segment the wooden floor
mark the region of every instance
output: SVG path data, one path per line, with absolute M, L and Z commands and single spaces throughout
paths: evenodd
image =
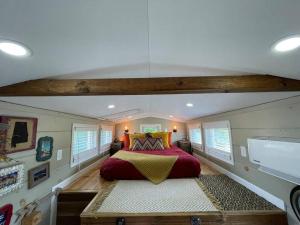
M 73 225 L 112 225 L 116 224 L 116 218 L 110 217 L 109 218 L 85 217 L 84 216 L 80 218 L 80 214 L 85 206 L 87 206 L 90 200 L 94 196 L 100 191 L 107 189 L 105 188 L 112 182 L 101 179 L 99 172 L 99 168 L 90 171 L 68 186 L 64 190 L 60 195 L 61 202 L 58 202 L 58 206 L 57 225 L 62 225 L 66 224 Z M 202 225 L 283 225 L 287 225 L 287 220 L 285 212 L 278 210 L 273 211 L 228 211 L 218 212 L 216 216 L 209 213 L 201 213 L 196 215 L 202 220 Z M 191 224 L 189 216 L 163 217 L 162 216 L 156 217 L 142 217 L 130 217 L 126 218 L 126 224 L 131 225 L 137 225 L 144 224 L 151 225 L 155 224 L 174 225 L 184 225 Z M 206 175 L 216 175 L 220 173 L 209 166 L 207 164 L 201 163 L 201 174 Z M 74 201 L 74 199 L 78 199 L 79 203 Z
M 64 189 L 65 191 L 92 192 L 97 191 L 97 192 L 105 188 L 110 182 L 105 180 L 101 178 L 99 173 L 99 169 L 98 168 L 90 171 L 84 175 L 74 182 Z M 205 175 L 209 175 L 220 174 L 217 171 L 207 165 L 208 164 L 201 163 L 201 174 Z

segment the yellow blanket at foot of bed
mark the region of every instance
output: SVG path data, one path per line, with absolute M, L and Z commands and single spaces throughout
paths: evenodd
M 112 156 L 112 158 L 116 158 L 130 162 L 137 170 L 149 180 L 155 184 L 161 183 L 163 181 L 167 178 L 170 173 L 171 170 L 178 157 L 178 156 L 153 155 L 149 154 L 137 153 L 125 151 L 121 150 Z

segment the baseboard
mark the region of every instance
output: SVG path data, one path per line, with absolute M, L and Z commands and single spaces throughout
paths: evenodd
M 66 187 L 75 181 L 79 178 L 84 174 L 98 166 L 99 166 L 99 164 L 107 158 L 108 158 L 108 155 L 102 157 L 101 158 L 88 166 L 81 170 L 69 177 L 64 180 L 56 185 L 52 187 L 52 191 L 54 191 L 58 188 L 64 188 Z
M 197 157 L 202 161 L 215 169 L 221 173 L 226 175 L 237 182 L 244 186 L 258 195 L 262 197 L 276 206 L 281 209 L 285 211 L 286 211 L 286 207 L 285 202 L 281 199 L 268 192 L 253 184 L 246 180 L 227 170 L 211 161 L 197 154 L 193 154 Z
M 109 157 L 109 155 L 104 155 L 98 160 L 81 170 L 69 177 L 64 180 L 56 185 L 52 187 L 52 192 L 59 188 L 62 189 L 66 187 L 75 181 L 83 175 L 87 173 L 89 171 L 99 166 L 99 164 Z M 51 205 L 50 220 L 50 224 L 52 225 L 56 225 L 56 214 L 57 196 L 53 195 L 51 199 Z

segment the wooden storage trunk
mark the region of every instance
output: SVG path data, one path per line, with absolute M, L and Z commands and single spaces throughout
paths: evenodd
M 182 201 L 179 205 L 173 204 L 172 213 L 166 211 L 160 210 L 160 207 L 155 208 L 157 205 L 149 208 L 150 212 L 142 208 L 144 203 L 146 206 L 148 202 L 138 201 L 133 197 L 129 199 L 127 198 L 123 201 L 119 197 L 117 198 L 113 198 L 112 191 L 115 187 L 115 183 L 111 183 L 98 193 L 80 215 L 81 225 L 161 225 L 241 225 L 287 225 L 287 218 L 285 212 L 275 207 L 273 208 L 261 210 L 246 210 L 226 211 L 221 207 L 217 207 L 217 202 L 213 201 L 216 207 L 212 208 L 207 205 L 204 207 L 193 208 L 192 200 L 190 199 L 191 206 L 180 208 Z M 104 208 L 101 212 L 101 208 L 104 204 L 104 202 L 110 195 L 110 199 L 112 208 Z M 128 208 L 128 213 L 119 213 L 117 212 L 127 204 L 131 204 Z M 145 191 L 142 195 L 151 196 L 149 192 Z M 205 203 L 204 197 L 199 203 Z M 122 186 L 122 188 L 129 188 L 126 186 Z M 178 189 L 174 189 L 173 191 L 178 191 Z M 189 210 L 195 210 L 190 212 Z
M 151 225 L 219 225 L 288 225 L 287 220 L 286 213 L 280 210 L 254 211 L 231 211 L 209 212 L 185 213 L 169 213 L 135 214 L 123 214 L 118 215 L 116 214 L 112 214 L 94 213 L 90 211 L 91 204 L 82 212 L 81 217 L 81 225 Z

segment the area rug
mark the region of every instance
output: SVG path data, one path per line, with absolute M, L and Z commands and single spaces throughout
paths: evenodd
M 199 179 L 203 190 L 210 195 L 212 195 L 220 205 L 221 208 L 226 211 L 252 210 L 274 210 L 279 209 L 272 204 L 256 194 L 240 184 L 231 179 L 225 175 L 202 175 Z
M 219 211 L 217 208 L 217 204 L 212 201 L 204 192 L 200 187 L 197 179 L 168 179 L 157 185 L 145 180 L 134 180 L 136 181 L 121 180 L 115 183 L 114 187 L 112 187 L 110 192 L 99 196 L 95 201 L 95 206 L 93 207 L 96 213 L 135 213 L 133 214 L 142 213 L 158 213 L 203 212 L 215 212 Z

